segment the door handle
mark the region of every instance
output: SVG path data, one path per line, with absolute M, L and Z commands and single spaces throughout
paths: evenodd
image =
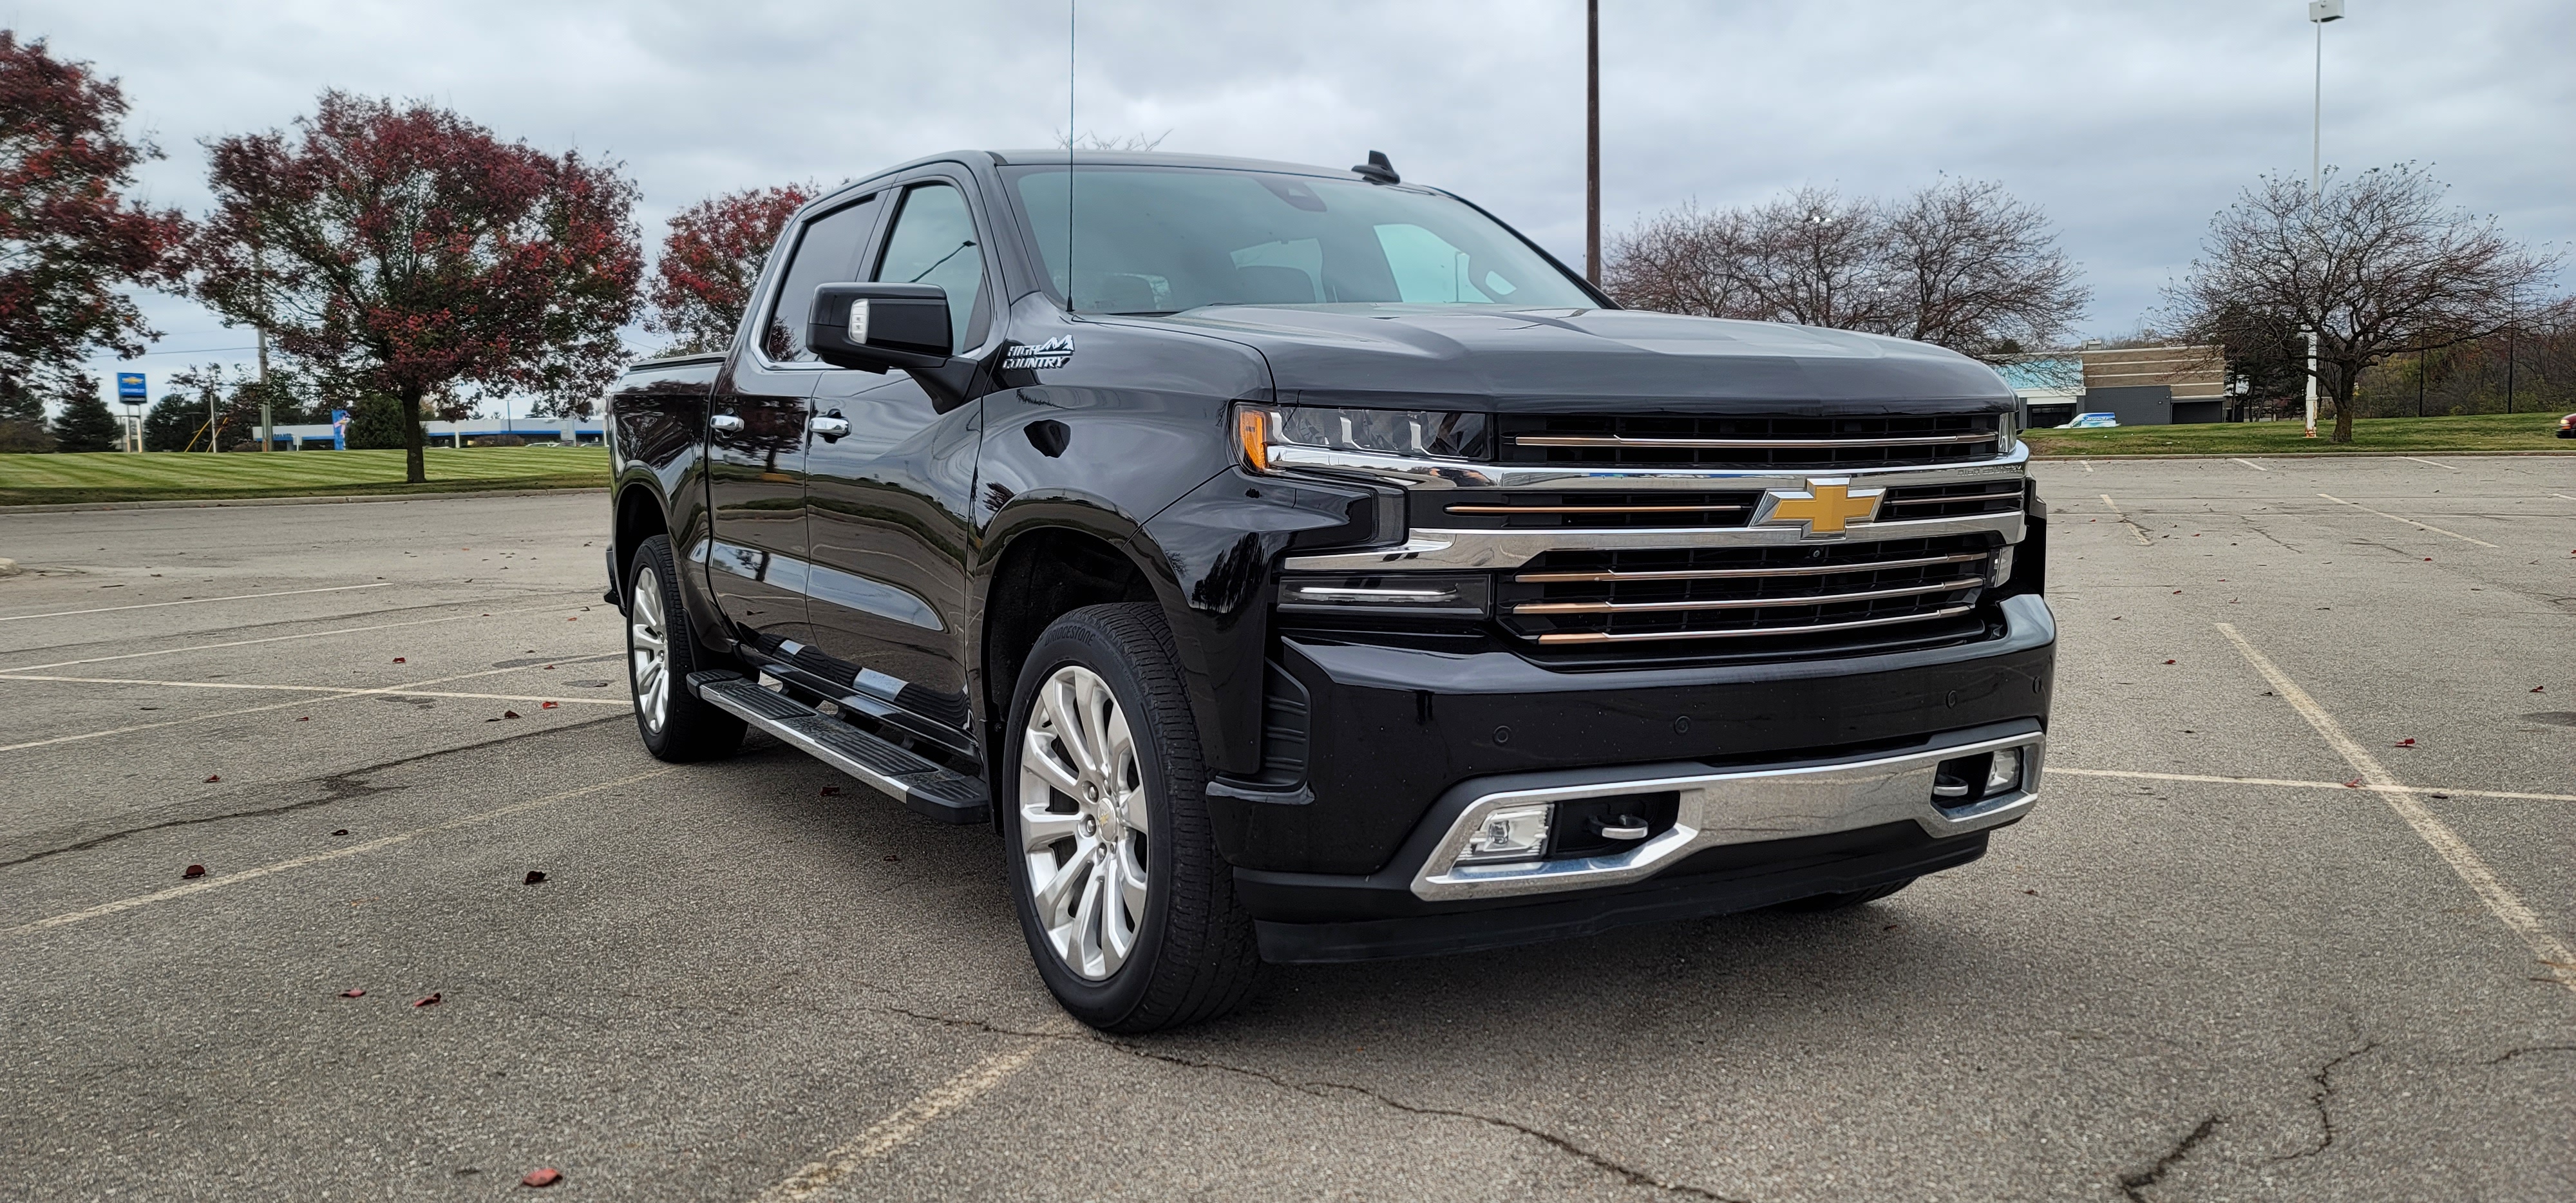
M 826 439 L 836 439 L 849 433 L 850 425 L 846 419 L 839 417 L 817 417 L 809 420 L 808 427 L 811 432 Z
M 737 415 L 727 414 L 718 414 L 711 417 L 710 426 L 714 431 L 727 433 L 740 432 L 744 427 L 743 419 Z

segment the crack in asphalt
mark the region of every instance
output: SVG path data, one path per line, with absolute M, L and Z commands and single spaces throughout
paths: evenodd
M 2549 1052 L 2576 1052 L 2576 1045 L 2540 1045 L 2513 1048 L 2483 1063 L 2490 1066 L 2500 1064 L 2522 1055 Z
M 2378 1041 L 2371 1040 L 2358 1047 L 2349 1049 L 2329 1061 L 2310 1076 L 2317 1089 L 2310 1094 L 2310 1101 L 2317 1114 L 2322 1136 L 2317 1144 L 2310 1148 L 2273 1158 L 2275 1164 L 2319 1155 L 2332 1146 L 2338 1137 L 2331 1113 L 2330 1105 L 2334 1090 L 2331 1079 L 2334 1070 L 2347 1061 L 2377 1049 Z
M 947 1026 L 968 1028 L 993 1034 L 1110 1049 L 1135 1058 L 1184 1068 L 1237 1075 L 1309 1097 L 1325 1098 L 1335 1091 L 1355 1094 L 1387 1108 L 1415 1115 L 1467 1120 L 1531 1138 L 1631 1185 L 1716 1203 L 1749 1203 L 1692 1185 L 1667 1181 L 1548 1131 L 1508 1119 L 1465 1110 L 1407 1103 L 1368 1087 L 1340 1082 L 1294 1080 L 1257 1069 L 1183 1056 L 1097 1036 L 1012 1028 L 985 1020 L 923 1012 L 897 1005 L 882 1005 L 867 1009 Z M 882 994 L 891 994 L 880 987 L 868 987 Z
M 2143 1191 L 2160 1183 L 2166 1175 L 2214 1132 L 2215 1128 L 2226 1121 L 2224 1116 L 2211 1115 L 2177 1143 L 2146 1171 L 2124 1176 L 2118 1181 L 2123 1193 L 2131 1203 L 2148 1203 Z
M 93 837 L 0 862 L 2 870 L 57 856 L 86 850 L 154 831 L 239 819 L 274 816 L 322 807 L 359 797 L 408 787 L 377 786 L 354 778 L 408 764 L 463 752 L 479 751 L 512 742 L 627 718 L 622 714 L 574 722 L 447 749 L 435 750 L 327 774 L 275 783 L 282 788 L 317 783 L 328 792 L 324 796 L 288 804 L 166 820 L 108 832 Z

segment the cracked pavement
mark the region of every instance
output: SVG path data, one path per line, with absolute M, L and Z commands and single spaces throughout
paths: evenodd
M 1036 1053 L 832 1179 L 816 1198 L 1855 1199 L 2576 1198 L 2576 994 L 2374 792 L 2338 788 L 2354 771 L 2212 625 L 2229 622 L 2409 786 L 2576 796 L 2576 654 L 2575 460 L 2432 456 L 2457 470 L 2403 460 L 2050 462 L 2052 604 L 2063 626 L 2051 770 L 2041 805 L 1983 860 L 1842 915 L 1755 914 L 1455 958 L 1277 969 L 1243 1014 L 1154 1039 L 1104 1038 L 1064 1019 L 1030 970 L 989 832 L 935 826 L 783 747 L 655 774 L 625 718 L 616 616 L 597 602 L 605 505 L 592 495 L 5 516 L 0 548 L 30 570 L 0 583 L 0 1178 L 39 1198 L 499 1197 L 538 1165 L 564 1171 L 551 1193 L 622 1199 L 752 1198 L 1015 1047 Z M 2563 943 L 2576 936 L 2576 801 L 2416 794 Z M 2487 549 L 2317 497 L 2320 492 L 2495 544 Z

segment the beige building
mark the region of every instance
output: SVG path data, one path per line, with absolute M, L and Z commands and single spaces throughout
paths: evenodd
M 2209 344 L 2117 349 L 2091 348 L 2082 350 L 2083 412 L 2112 412 L 2123 426 L 2224 422 L 2227 384 L 2223 348 Z

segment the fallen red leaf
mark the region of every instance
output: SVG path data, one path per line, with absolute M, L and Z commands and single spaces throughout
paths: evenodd
M 2434 558 L 2430 557 L 2424 557 L 2422 562 L 2432 562 Z
M 542 1188 L 550 1186 L 560 1181 L 562 1176 L 559 1171 L 551 1167 L 541 1167 L 523 1176 L 522 1185 L 533 1188 Z
M 840 787 L 828 785 L 820 788 L 819 792 L 819 796 L 832 796 L 840 794 L 842 792 Z
M 554 701 L 545 701 L 541 703 L 541 709 L 549 709 L 558 708 L 558 703 Z
M 2173 591 L 2173 595 L 2181 595 L 2184 591 L 2178 589 Z
M 345 998 L 359 998 L 364 996 L 367 992 L 364 988 L 353 988 L 342 992 L 339 996 Z
M 2541 693 L 2545 692 L 2545 686 L 2535 686 L 2528 692 L 2535 693 Z
M 516 711 L 505 710 L 503 718 L 508 719 L 516 719 L 521 717 Z
M 335 836 L 345 836 L 349 834 L 349 829 L 335 829 L 331 834 Z
M 526 873 L 523 884 L 531 886 L 545 882 L 548 878 L 546 873 L 542 871 L 531 870 Z
M 2162 663 L 2169 665 L 2173 665 L 2177 663 L 2177 661 L 2173 659 L 2168 659 Z
M 196 878 L 205 875 L 207 869 L 201 864 L 191 864 L 186 866 L 182 873 L 183 879 Z
M 301 722 L 310 721 L 310 716 L 303 716 L 295 720 Z
M 392 663 L 400 664 L 407 662 L 405 657 L 396 657 L 392 659 Z
M 2391 746 L 2404 748 L 2416 746 L 2417 741 L 2411 737 L 2406 737 L 2397 742 Z
M 204 779 L 205 783 L 212 783 L 221 782 L 220 774 L 213 774 Z
M 416 1008 L 438 1005 L 442 1002 L 442 994 L 434 991 L 432 994 L 416 1001 L 412 1005 Z
M 2357 789 L 2362 787 L 2363 783 L 2362 779 L 2356 778 L 2343 783 L 2346 788 L 2350 788 Z

